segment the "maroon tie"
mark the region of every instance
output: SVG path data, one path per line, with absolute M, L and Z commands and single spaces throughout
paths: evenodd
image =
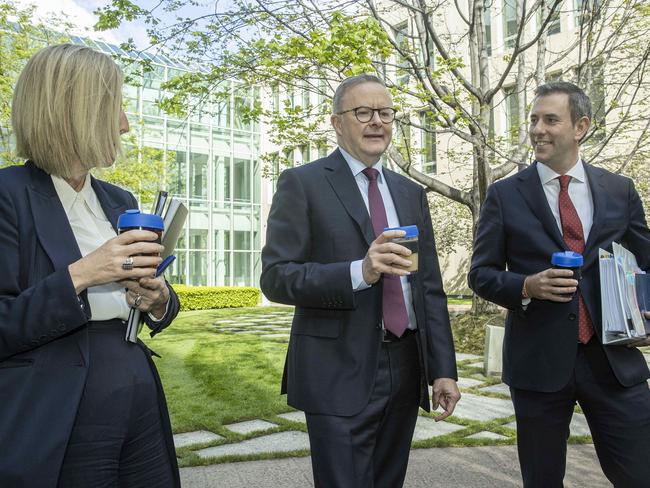
M 563 175 L 558 178 L 560 183 L 559 204 L 560 217 L 562 226 L 563 238 L 570 250 L 581 254 L 584 252 L 585 242 L 582 224 L 568 193 L 568 187 L 570 182 L 571 176 L 567 175 Z M 578 339 L 581 343 L 586 344 L 590 340 L 594 333 L 593 325 L 580 290 L 578 290 L 579 297 L 578 314 L 579 325 L 578 330 Z
M 384 274 L 382 278 L 383 282 L 382 309 L 385 330 L 386 329 L 398 337 L 401 337 L 408 325 L 408 316 L 404 300 L 400 277 L 395 275 L 388 275 Z M 377 179 L 379 172 L 373 168 L 367 168 L 362 171 L 369 181 L 368 194 L 369 208 L 372 225 L 376 237 L 379 236 L 388 225 L 384 204 L 378 186 Z

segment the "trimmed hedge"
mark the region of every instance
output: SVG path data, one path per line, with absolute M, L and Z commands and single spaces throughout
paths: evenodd
M 253 287 L 233 287 L 225 286 L 219 287 L 197 286 L 190 286 L 174 284 L 173 287 L 179 298 L 181 307 L 180 311 L 244 307 L 255 306 L 259 303 L 260 297 L 260 290 Z

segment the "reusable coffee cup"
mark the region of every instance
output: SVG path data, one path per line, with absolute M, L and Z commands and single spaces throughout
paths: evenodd
M 407 232 L 404 236 L 391 239 L 393 242 L 403 246 L 410 250 L 412 254 L 405 258 L 411 261 L 411 265 L 406 269 L 411 272 L 418 272 L 418 252 L 419 248 L 418 241 L 419 233 L 416 225 L 409 225 L 411 226 L 392 227 L 384 228 L 384 231 L 400 230 Z
M 580 281 L 581 279 L 581 270 L 584 260 L 581 254 L 570 251 L 565 251 L 563 252 L 557 252 L 553 253 L 551 261 L 552 264 L 555 269 L 569 269 L 573 271 L 573 279 Z
M 142 213 L 137 209 L 129 209 L 119 216 L 117 224 L 119 234 L 132 230 L 147 230 L 155 233 L 159 236 L 154 242 L 160 244 L 164 227 L 164 223 L 163 218 L 157 215 Z

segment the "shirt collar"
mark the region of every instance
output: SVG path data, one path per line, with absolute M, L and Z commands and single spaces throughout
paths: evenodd
M 537 168 L 541 183 L 545 185 L 550 182 L 556 180 L 560 175 L 548 166 L 541 162 L 537 161 Z M 586 181 L 586 177 L 584 167 L 580 155 L 576 163 L 566 174 L 578 181 L 583 183 Z
M 355 178 L 367 167 L 366 165 L 352 156 L 342 148 L 339 145 L 339 150 L 350 168 Z M 379 172 L 378 182 L 383 178 L 383 169 L 381 159 L 371 167 L 375 169 Z
M 80 202 L 85 200 L 91 213 L 96 217 L 102 219 L 104 218 L 103 210 L 92 187 L 90 174 L 88 173 L 85 178 L 83 188 L 77 193 L 64 179 L 57 176 L 51 175 L 54 186 L 57 193 L 66 213 L 68 213 L 74 204 L 79 200 Z

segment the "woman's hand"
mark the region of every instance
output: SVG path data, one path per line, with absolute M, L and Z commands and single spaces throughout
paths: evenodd
M 77 294 L 86 289 L 93 286 L 126 280 L 137 280 L 147 277 L 152 278 L 158 265 L 162 260 L 159 255 L 163 250 L 163 246 L 154 242 L 159 237 L 156 233 L 143 230 L 132 230 L 119 235 L 109 240 L 90 254 L 71 264 L 68 268 Z M 124 270 L 122 264 L 132 255 L 133 266 L 132 270 Z M 135 256 L 138 254 L 152 254 L 152 256 Z
M 134 280 L 125 280 L 120 283 L 127 289 L 126 298 L 129 306 L 137 308 L 143 312 L 151 313 L 157 320 L 162 319 L 165 313 L 168 300 L 169 300 L 169 291 L 163 276 L 155 278 L 142 278 L 138 281 Z

